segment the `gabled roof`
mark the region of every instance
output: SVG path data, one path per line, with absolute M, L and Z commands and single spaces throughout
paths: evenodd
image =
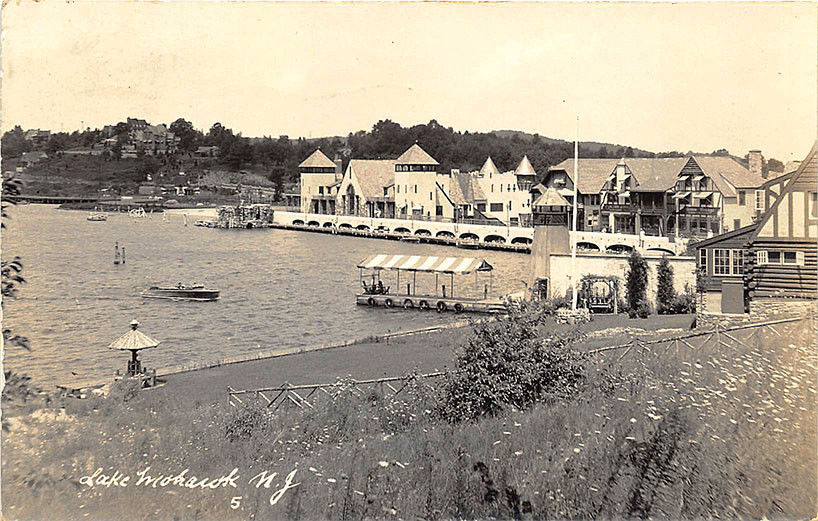
M 472 174 L 466 173 L 460 173 L 451 175 L 451 181 L 448 195 L 451 202 L 458 205 L 467 204 L 472 204 L 476 201 L 486 201 L 486 197 L 479 184 Z
M 778 211 L 780 205 L 789 200 L 785 195 L 794 191 L 794 188 L 797 184 L 800 178 L 809 175 L 815 176 L 818 169 L 818 157 L 815 156 L 818 151 L 818 140 L 816 140 L 812 148 L 800 165 L 798 169 L 793 175 L 791 180 L 785 187 L 780 195 L 763 215 L 756 225 L 756 228 L 751 238 L 751 242 L 755 241 L 773 217 Z
M 722 241 L 734 238 L 742 235 L 747 234 L 749 240 L 749 235 L 756 229 L 756 223 L 754 223 L 749 225 L 729 232 L 723 233 L 713 237 L 693 243 L 692 246 L 696 249 L 713 245 Z
M 499 171 L 489 155 L 481 168 L 479 172 L 480 175 L 486 176 L 490 174 L 499 175 Z
M 545 192 L 537 198 L 537 199 L 533 204 L 534 207 L 541 206 L 570 206 L 569 202 L 555 189 L 551 187 L 545 189 Z
M 535 176 L 537 175 L 526 154 L 514 171 L 515 175 L 530 175 Z
M 314 152 L 299 165 L 299 168 L 309 168 L 319 167 L 328 168 L 335 168 L 335 163 L 328 158 L 320 149 L 316 149 L 316 151 Z
M 594 194 L 599 193 L 610 175 L 620 161 L 616 159 L 578 159 L 578 172 L 579 182 L 576 187 L 580 193 L 587 194 Z M 549 172 L 557 170 L 561 170 L 566 172 L 569 178 L 573 183 L 574 162 L 574 158 L 564 160 L 564 161 L 550 168 Z
M 439 165 L 439 163 L 427 153 L 416 143 L 415 143 L 396 160 L 395 164 L 435 165 Z
M 395 166 L 396 160 L 372 160 L 352 159 L 347 167 L 347 171 L 354 175 L 365 197 L 370 198 L 384 196 L 384 188 L 394 185 Z
M 676 183 L 678 179 L 678 175 L 687 162 L 689 158 L 626 158 L 624 161 L 634 177 L 637 183 L 635 190 L 640 191 L 666 191 L 672 188 Z
M 731 157 L 719 156 L 694 156 L 695 161 L 699 164 L 704 173 L 718 184 L 717 177 L 721 177 L 729 183 L 733 188 L 756 188 L 765 183 L 767 181 L 759 174 L 753 174 L 746 168 Z M 725 195 L 733 195 L 726 192 L 722 190 Z

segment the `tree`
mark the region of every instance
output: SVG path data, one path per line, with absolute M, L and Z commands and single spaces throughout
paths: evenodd
M 547 333 L 549 315 L 538 305 L 522 304 L 519 309 L 513 308 L 509 315 L 492 322 L 476 324 L 466 345 L 457 351 L 456 370 L 445 380 L 443 398 L 439 405 L 441 415 L 450 422 L 469 421 L 488 415 L 495 415 L 508 408 L 526 410 L 545 397 L 549 400 L 572 397 L 585 379 L 584 362 L 586 355 L 571 347 L 580 335 L 578 331 L 555 335 Z
M 658 268 L 657 275 L 657 301 L 656 305 L 657 313 L 663 314 L 672 312 L 674 300 L 676 296 L 673 279 L 674 277 L 673 270 L 669 263 L 667 256 L 663 256 Z
M 197 132 L 191 123 L 182 118 L 179 118 L 169 126 L 169 131 L 175 134 L 175 136 L 180 138 L 179 148 L 184 151 L 192 151 L 195 147 L 199 137 L 199 132 Z
M 647 263 L 643 257 L 635 249 L 631 254 L 628 260 L 629 267 L 626 278 L 627 299 L 629 308 L 629 318 L 635 318 L 639 312 L 640 307 L 644 308 L 647 304 L 645 297 L 648 278 L 648 268 Z
M 22 275 L 23 265 L 21 259 L 15 256 L 11 261 L 2 260 L 2 296 L 3 300 L 16 297 L 19 285 L 26 282 Z M 16 199 L 22 194 L 22 184 L 19 179 L 12 177 L 2 179 L 2 207 L 0 228 L 6 228 L 5 220 L 10 218 L 7 213 L 10 204 L 16 204 Z M 30 350 L 27 338 L 13 333 L 10 328 L 3 328 L 2 332 L 5 342 Z
M 767 162 L 767 170 L 774 172 L 783 172 L 785 165 L 780 161 L 771 157 Z
M 0 146 L 2 149 L 2 155 L 9 158 L 21 156 L 23 153 L 31 150 L 31 143 L 25 139 L 25 133 L 19 125 L 17 125 L 11 130 L 4 133 L 0 142 Z

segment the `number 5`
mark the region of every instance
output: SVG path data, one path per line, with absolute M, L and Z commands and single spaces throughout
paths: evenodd
M 232 498 L 230 506 L 234 510 L 239 508 L 242 497 L 243 496 L 236 496 Z

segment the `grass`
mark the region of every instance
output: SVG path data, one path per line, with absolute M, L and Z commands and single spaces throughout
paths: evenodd
M 751 331 L 719 342 L 657 345 L 644 349 L 612 351 L 593 358 L 586 368 L 589 384 L 568 400 L 545 400 L 526 412 L 508 408 L 498 415 L 467 423 L 449 424 L 434 415 L 439 391 L 415 383 L 398 397 L 368 393 L 359 398 L 349 389 L 333 401 L 324 401 L 312 410 L 284 409 L 274 415 L 254 404 L 232 409 L 224 403 L 179 399 L 175 393 L 158 394 L 116 389 L 107 397 L 44 406 L 31 414 L 12 417 L 2 447 L 4 517 L 13 519 L 71 519 L 345 519 L 558 518 L 658 517 L 685 518 L 800 518 L 816 516 L 816 370 L 815 331 L 800 323 L 781 326 L 756 338 Z M 175 474 L 187 468 L 189 475 L 219 477 L 239 468 L 238 489 L 192 490 L 180 488 L 88 488 L 77 481 L 97 468 L 110 475 L 115 469 L 134 476 L 150 464 L 151 473 Z M 279 473 L 270 489 L 251 487 L 246 481 L 263 470 Z M 298 486 L 285 492 L 274 506 L 269 500 L 293 469 Z M 610 345 L 628 342 L 630 334 L 615 329 L 604 341 Z M 428 347 L 433 337 L 423 336 L 412 340 Z M 314 353 L 299 358 L 303 363 L 315 360 Z M 241 496 L 236 510 L 229 506 L 235 496 Z

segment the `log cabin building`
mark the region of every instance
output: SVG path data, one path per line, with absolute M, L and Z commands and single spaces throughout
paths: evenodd
M 759 192 L 754 194 L 758 205 L 768 205 L 767 210 L 752 224 L 695 244 L 698 269 L 702 276 L 699 290 L 702 294 L 700 309 L 702 313 L 747 314 L 755 318 L 767 318 L 784 313 L 789 314 L 815 310 L 818 297 L 818 162 L 816 141 L 808 155 L 796 171 L 763 184 Z

